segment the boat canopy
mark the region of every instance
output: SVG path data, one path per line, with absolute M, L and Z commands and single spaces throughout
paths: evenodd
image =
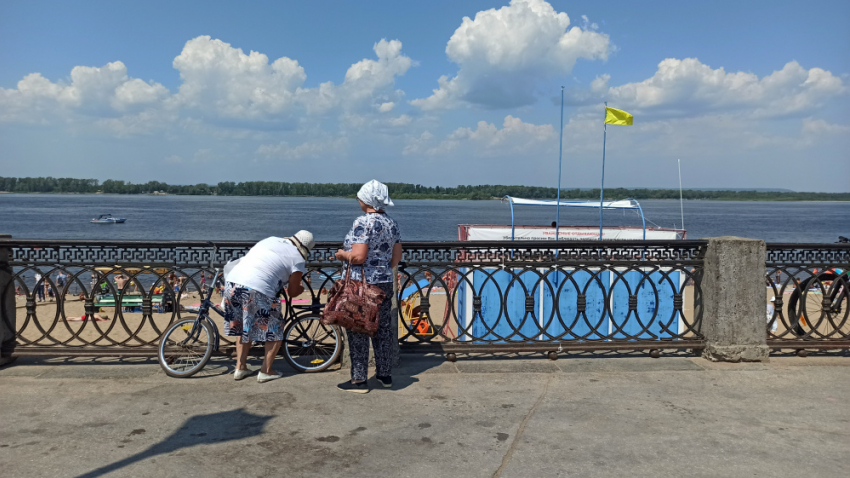
M 509 203 L 511 210 L 511 239 L 514 240 L 515 225 L 513 205 L 534 206 L 584 207 L 599 208 L 600 202 L 584 201 L 567 201 L 563 200 L 559 201 L 517 198 L 507 195 L 501 200 Z M 602 203 L 602 209 L 628 209 L 637 210 L 641 216 L 643 228 L 643 239 L 646 240 L 646 221 L 640 205 L 636 199 L 626 199 L 625 200 L 607 201 Z M 556 230 L 556 241 L 558 235 Z

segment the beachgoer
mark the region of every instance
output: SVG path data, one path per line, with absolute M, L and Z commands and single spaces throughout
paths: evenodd
M 378 332 L 372 339 L 372 344 L 375 351 L 376 379 L 386 388 L 392 387 L 391 375 L 394 356 L 395 331 L 392 327 L 391 314 L 391 306 L 393 293 L 393 268 L 397 266 L 401 258 L 402 251 L 400 231 L 397 222 L 385 213 L 385 207 L 394 205 L 389 197 L 387 186 L 373 179 L 362 186 L 356 197 L 361 209 L 365 214 L 355 219 L 352 228 L 346 236 L 342 248 L 337 251 L 336 259 L 350 263 L 352 280 L 361 280 L 364 273 L 366 282 L 380 287 L 385 292 L 385 299 L 380 308 Z M 351 361 L 351 379 L 338 385 L 338 389 L 358 393 L 368 393 L 370 389 L 367 382 L 369 355 L 369 335 L 348 331 L 349 348 Z
M 271 367 L 283 340 L 282 306 L 277 298 L 280 290 L 285 286 L 290 296 L 295 297 L 303 292 L 302 278 L 306 271 L 306 261 L 314 244 L 313 235 L 303 230 L 288 238 L 270 237 L 257 243 L 228 273 L 223 294 L 225 335 L 239 337 L 236 341 L 237 357 L 234 378 L 240 380 L 254 373 L 247 368 L 247 356 L 253 341 L 264 342 L 265 356 L 257 381 L 263 383 L 283 376 Z
M 116 276 L 115 281 L 117 287 L 117 291 L 119 294 L 123 290 L 125 285 L 128 278 L 129 277 L 125 276 L 123 272 Z
M 38 272 L 36 272 L 35 275 L 36 286 L 37 302 L 41 302 L 45 300 L 45 295 L 46 283 L 39 283 L 42 279 L 42 275 Z
M 57 275 L 56 280 L 57 289 L 58 295 L 63 297 L 67 294 L 66 285 L 66 275 L 60 270 Z
M 774 313 L 775 309 L 774 305 L 776 297 L 774 295 L 770 300 L 767 305 L 766 313 L 767 323 L 770 324 L 770 322 L 773 318 Z M 770 329 L 771 332 L 775 332 L 777 329 L 777 322 L 779 321 L 775 321 L 771 324 Z

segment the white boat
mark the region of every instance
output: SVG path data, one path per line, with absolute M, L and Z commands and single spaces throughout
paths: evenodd
M 458 228 L 458 241 L 527 241 L 531 240 L 552 241 L 556 240 L 555 227 L 547 226 L 521 225 L 504 225 L 460 224 Z M 687 231 L 680 229 L 649 227 L 645 230 L 641 227 L 619 226 L 605 226 L 602 231 L 602 240 L 684 240 Z M 599 226 L 560 226 L 558 230 L 558 240 L 565 241 L 588 240 L 599 240 Z
M 458 240 L 463 241 L 485 241 L 576 240 L 684 240 L 687 232 L 683 229 L 647 227 L 640 204 L 632 199 L 604 202 L 601 207 L 606 210 L 627 209 L 638 211 L 643 227 L 617 226 L 600 227 L 596 226 L 549 226 L 515 225 L 513 205 L 534 206 L 548 206 L 600 208 L 600 202 L 582 201 L 551 201 L 523 199 L 506 196 L 503 200 L 510 204 L 512 224 L 508 225 L 459 224 L 458 229 Z
M 124 223 L 126 220 L 126 218 L 118 218 L 114 217 L 110 214 L 104 214 L 106 215 L 101 215 L 97 218 L 91 220 L 90 222 L 96 224 L 113 224 Z

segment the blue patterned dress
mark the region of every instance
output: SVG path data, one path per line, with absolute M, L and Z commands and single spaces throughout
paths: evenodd
M 393 281 L 391 261 L 393 249 L 396 244 L 401 242 L 400 230 L 396 221 L 386 214 L 376 213 L 369 213 L 357 218 L 354 222 L 352 228 L 345 237 L 343 247 L 344 251 L 351 251 L 353 244 L 368 244 L 367 258 L 362 268 L 358 265 L 354 266 L 351 272 L 351 280 L 361 280 L 361 269 L 365 272 L 367 282 L 371 284 L 391 283 Z

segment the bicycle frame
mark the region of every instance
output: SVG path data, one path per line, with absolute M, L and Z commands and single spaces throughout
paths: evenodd
M 209 322 L 212 327 L 213 333 L 213 352 L 219 351 L 220 341 L 220 333 L 216 324 L 209 316 L 209 310 L 213 310 L 223 318 L 225 314 L 213 304 L 210 299 L 214 287 L 221 275 L 221 271 L 217 268 L 215 274 L 207 293 L 205 297 L 202 290 L 201 292 L 202 300 L 199 308 L 198 315 L 187 338 L 182 341 L 180 345 L 184 345 L 190 341 L 197 339 L 196 334 L 200 336 L 200 322 L 205 319 Z

